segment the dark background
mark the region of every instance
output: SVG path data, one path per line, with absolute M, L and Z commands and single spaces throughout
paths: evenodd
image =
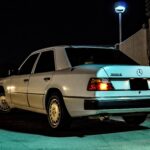
M 48 0 L 50 1 L 43 0 L 39 1 L 33 0 L 6 0 L 0 2 L 0 76 L 5 76 L 8 69 L 11 68 L 18 67 L 24 58 L 31 52 L 40 48 L 57 45 L 72 44 L 109 45 L 113 45 L 118 42 L 118 15 L 114 11 L 114 4 L 117 0 L 79 0 L 81 1 L 75 0 L 66 1 L 62 0 Z M 146 21 L 144 6 L 144 0 L 126 0 L 128 5 L 127 10 L 123 15 L 123 39 L 125 39 L 139 30 Z

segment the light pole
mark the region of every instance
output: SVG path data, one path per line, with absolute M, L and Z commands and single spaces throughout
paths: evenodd
M 119 46 L 121 44 L 122 40 L 122 13 L 124 13 L 126 9 L 126 4 L 127 3 L 123 2 L 119 1 L 121 2 L 116 2 L 115 5 L 115 12 L 119 14 Z

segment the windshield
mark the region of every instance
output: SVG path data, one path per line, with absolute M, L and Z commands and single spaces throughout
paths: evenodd
M 133 60 L 120 51 L 119 50 L 111 49 L 93 48 L 66 48 L 66 52 L 68 56 L 70 62 L 73 68 L 73 66 L 76 66 L 86 64 L 116 64 L 121 65 L 119 64 L 132 65 L 138 65 L 138 63 L 137 63 Z

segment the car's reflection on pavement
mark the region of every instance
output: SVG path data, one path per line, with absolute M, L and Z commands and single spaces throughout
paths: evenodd
M 136 127 L 127 125 L 127 124 L 120 120 L 113 120 L 119 118 L 116 118 L 102 122 L 96 119 L 92 120 L 86 119 L 77 119 L 73 121 L 71 128 L 61 131 L 54 132 L 50 130 L 46 116 L 30 112 L 20 111 L 14 111 L 9 114 L 0 113 L 0 150 L 28 150 L 26 149 L 35 150 L 47 150 L 52 149 L 57 150 L 79 150 L 83 149 L 90 150 L 102 150 L 100 149 L 109 150 L 150 150 L 150 121 L 149 117 L 141 126 Z
M 74 119 L 70 128 L 66 129 L 62 131 L 52 131 L 49 126 L 46 115 L 40 114 L 19 110 L 14 110 L 10 113 L 0 113 L 0 129 L 2 129 L 12 131 L 27 133 L 43 135 L 49 136 L 60 137 L 76 136 L 80 137 L 88 135 L 105 134 L 130 131 L 138 130 L 149 129 L 148 127 L 144 126 L 134 126 L 128 125 L 122 121 L 117 119 L 117 117 L 109 120 L 101 121 L 98 119 L 89 119 L 85 118 L 79 119 Z

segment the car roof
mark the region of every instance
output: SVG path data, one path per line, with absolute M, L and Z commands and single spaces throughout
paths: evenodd
M 96 48 L 105 49 L 109 49 L 113 50 L 114 48 L 114 50 L 116 49 L 112 46 L 106 46 L 92 45 L 61 45 L 57 46 L 53 46 L 45 48 L 40 49 L 35 51 L 31 53 L 31 55 L 34 54 L 44 52 L 44 51 L 55 50 L 62 48 L 62 49 L 69 48 Z

